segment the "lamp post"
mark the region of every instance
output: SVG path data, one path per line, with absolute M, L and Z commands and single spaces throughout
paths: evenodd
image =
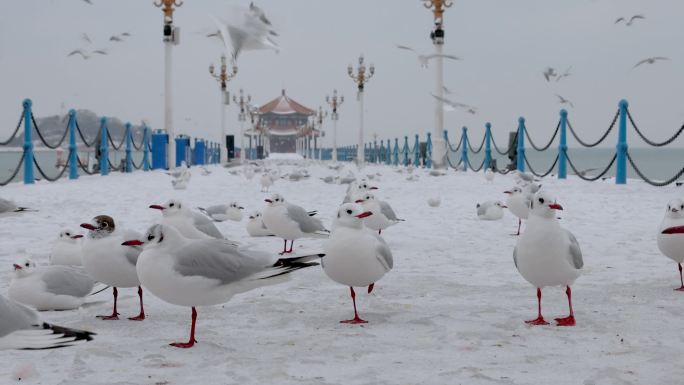
M 337 108 L 344 102 L 344 96 L 340 96 L 338 100 L 337 89 L 334 89 L 332 98 L 326 95 L 326 101 L 332 109 L 331 115 L 331 119 L 333 122 L 333 129 L 332 152 L 332 158 L 333 162 L 337 162 L 337 152 L 336 131 L 338 116 Z
M 250 134 L 250 153 L 252 149 L 252 137 L 254 137 L 254 146 L 256 149 L 256 135 L 258 127 L 257 126 L 259 113 L 258 111 L 258 107 L 250 105 L 248 111 L 250 117 L 251 129 L 253 133 L 254 134 Z M 254 155 L 253 153 L 252 156 Z
M 175 134 L 173 126 L 172 101 L 172 89 L 171 85 L 172 73 L 172 46 L 179 44 L 179 30 L 173 24 L 173 15 L 175 8 L 180 7 L 183 3 L 176 0 L 161 0 L 153 3 L 157 7 L 161 7 L 164 15 L 163 22 L 164 22 L 163 31 L 163 40 L 165 47 L 165 96 L 164 119 L 164 127 L 169 138 L 168 159 L 167 168 L 174 168 L 176 160 L 175 138 Z
M 243 89 L 239 89 L 239 99 L 234 94 L 233 101 L 240 106 L 240 111 L 238 117 L 240 124 L 240 150 L 241 148 L 240 157 L 240 164 L 244 163 L 244 123 L 246 119 L 246 106 L 248 106 L 251 101 L 251 96 L 249 95 L 245 98 L 244 94 Z
M 232 73 L 227 73 L 226 55 L 221 55 L 221 64 L 219 73 L 215 73 L 215 67 L 212 62 L 209 67 L 209 73 L 220 85 L 221 94 L 220 92 L 221 124 L 221 136 L 219 140 L 220 148 L 220 155 L 221 161 L 225 163 L 228 162 L 228 152 L 226 140 L 227 132 L 225 114 L 225 105 L 228 105 L 230 101 L 229 95 L 227 93 L 227 83 L 237 75 L 237 68 L 236 64 L 233 64 L 232 69 Z
M 443 58 L 442 56 L 444 40 L 443 16 L 445 9 L 451 7 L 453 4 L 452 0 L 422 0 L 425 7 L 432 10 L 434 18 L 434 29 L 430 32 L 430 37 L 436 49 L 436 85 L 435 122 L 432 132 L 432 159 L 433 167 L 442 169 L 445 165 L 446 143 L 443 138 L 444 124 L 444 113 L 443 106 L 441 101 L 444 97 L 443 80 Z
M 364 140 L 363 125 L 364 121 L 363 116 L 363 112 L 364 108 L 363 103 L 363 96 L 364 86 L 374 74 L 375 68 L 373 64 L 370 65 L 368 73 L 366 70 L 363 54 L 359 58 L 359 63 L 356 74 L 354 74 L 354 70 L 351 64 L 348 67 L 348 74 L 357 85 L 358 89 L 358 93 L 357 94 L 359 102 L 360 120 L 357 154 L 357 160 L 356 158 L 357 165 L 362 166 L 364 163 L 364 155 L 363 151 L 364 147 Z
M 323 120 L 327 117 L 328 113 L 323 111 L 321 106 L 319 106 L 318 113 L 314 117 L 314 123 L 313 128 L 315 129 L 317 124 L 319 132 L 319 137 L 321 136 L 323 124 Z M 320 151 L 319 149 L 318 155 L 316 155 L 317 141 L 317 139 L 314 132 L 314 157 L 321 161 Z

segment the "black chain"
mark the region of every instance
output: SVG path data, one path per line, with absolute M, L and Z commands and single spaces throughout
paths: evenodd
M 126 138 L 126 135 L 123 136 L 121 141 L 117 147 L 114 142 L 109 129 L 106 129 L 106 131 L 107 137 L 111 145 L 114 149 L 115 151 L 119 151 L 123 145 Z
M 491 136 L 491 141 L 496 152 L 497 152 L 501 155 L 507 155 L 510 151 L 513 148 L 509 147 L 506 151 L 501 151 L 496 144 L 495 140 L 493 136 Z M 517 134 L 516 132 L 516 136 L 517 138 Z
M 140 164 L 138 165 L 137 166 L 133 158 L 131 156 L 131 162 L 134 169 L 139 170 L 143 167 L 144 160 L 141 160 Z
M 505 175 L 512 171 L 507 168 L 503 170 L 497 170 L 498 173 L 502 175 Z
M 92 147 L 97 142 L 98 136 L 95 137 L 92 142 L 88 143 L 88 142 L 85 137 L 78 124 L 78 123 L 77 119 L 75 123 L 79 136 L 87 148 Z
M 548 176 L 554 169 L 559 159 L 559 155 L 556 155 L 555 159 L 552 164 L 550 168 L 544 173 L 540 174 L 535 172 L 533 168 L 529 162 L 526 155 L 525 157 L 524 155 L 524 160 L 531 173 L 537 177 L 543 178 L 544 177 Z
M 0 146 L 4 146 L 10 143 L 16 136 L 22 124 L 23 120 L 23 112 L 20 116 L 19 121 L 15 130 L 11 136 L 5 141 L 4 142 L 0 142 Z
M 596 142 L 592 144 L 587 143 L 583 141 L 579 138 L 577 134 L 574 130 L 569 120 L 567 120 L 567 124 L 571 132 L 574 137 L 582 146 L 591 148 L 596 146 L 602 142 L 608 135 L 611 132 L 615 125 L 620 112 L 618 109 L 609 127 L 600 139 Z
M 631 124 L 639 136 L 648 144 L 655 147 L 660 147 L 665 146 L 673 142 L 684 130 L 684 124 L 680 128 L 672 137 L 665 141 L 660 143 L 651 141 L 652 140 L 647 139 L 637 126 L 634 121 L 628 109 L 627 115 Z
M 668 185 L 680 178 L 684 173 L 684 167 L 674 176 L 668 180 L 661 182 L 657 182 L 652 180 L 648 178 L 638 169 L 636 165 L 632 159 L 628 151 L 627 153 L 627 158 L 629 162 L 632 167 L 642 180 L 649 184 L 653 186 L 660 187 Z
M 40 175 L 46 180 L 50 182 L 53 182 L 58 180 L 62 178 L 68 168 L 68 160 L 67 162 L 60 173 L 55 177 L 53 178 L 47 176 L 40 166 L 35 157 L 34 156 L 33 161 L 33 162 Z
M 462 136 L 457 147 L 454 149 L 449 140 L 447 138 L 447 144 L 450 150 L 454 152 L 458 152 L 462 144 L 463 140 Z
M 577 176 L 586 181 L 595 181 L 599 179 L 605 175 L 612 166 L 617 158 L 617 154 L 614 154 L 613 158 L 611 160 L 606 168 L 598 175 L 594 177 L 585 177 L 582 173 L 582 172 L 576 169 L 570 158 L 567 153 L 568 152 L 564 150 L 566 158 L 570 166 Z
M 48 144 L 44 137 L 43 137 L 35 120 L 33 113 L 31 113 L 31 117 L 32 123 L 37 133 L 43 144 L 47 147 L 51 149 L 55 149 L 61 146 L 65 139 L 67 135 L 68 131 L 68 123 L 63 135 L 56 145 L 52 145 Z
M 134 140 L 131 136 L 132 147 L 133 146 L 136 151 L 141 151 L 142 147 L 143 149 L 144 141 L 145 137 L 143 133 L 143 135 L 139 145 L 136 145 Z
M 559 121 L 553 135 L 547 145 L 542 147 L 537 147 L 534 143 L 526 127 L 525 128 L 525 134 L 532 148 L 537 151 L 544 151 L 548 149 L 551 145 L 555 139 L 559 131 L 560 126 L 561 122 Z
M 97 173 L 96 171 L 91 172 L 89 171 L 88 170 L 82 162 L 81 163 L 80 157 L 77 156 L 78 165 L 82 170 L 84 172 L 88 175 L 93 175 Z
M 19 172 L 21 168 L 23 162 L 25 158 L 25 152 L 22 152 L 22 155 L 17 166 L 11 176 L 6 180 L 2 182 L 0 182 L 0 186 L 4 186 L 11 182 L 17 175 Z
M 110 169 L 110 170 L 118 172 L 119 171 L 121 171 L 122 167 L 123 166 L 115 167 L 111 161 L 112 160 L 107 159 Z
M 472 164 L 468 158 L 468 165 L 472 171 L 477 172 L 479 172 L 484 167 L 485 159 L 483 158 L 482 162 L 478 168 L 474 168 L 472 165 Z
M 471 152 L 475 153 L 473 154 L 478 154 L 482 149 L 484 145 L 486 137 L 487 136 L 484 136 L 480 145 L 477 151 L 473 149 L 474 148 L 470 146 L 470 141 L 468 141 L 468 146 Z

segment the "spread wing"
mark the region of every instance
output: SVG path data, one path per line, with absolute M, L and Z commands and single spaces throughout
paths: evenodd
M 0 295 L 0 338 L 5 336 L 17 330 L 28 329 L 38 322 L 37 316 L 35 312 L 27 307 L 23 306 Z
M 299 225 L 301 231 L 305 233 L 313 233 L 317 231 L 324 231 L 325 228 L 320 220 L 316 218 L 310 216 L 306 210 L 299 206 L 291 204 L 287 204 L 287 216 Z
M 230 243 L 220 240 L 204 240 L 194 242 L 182 247 L 177 251 L 178 259 L 173 269 L 183 276 L 188 277 L 197 276 L 216 280 L 222 284 L 225 284 L 238 281 L 264 269 L 267 264 L 264 258 L 255 258 L 242 252 Z
M 57 295 L 67 295 L 77 297 L 84 297 L 88 295 L 96 282 L 86 274 L 76 269 L 63 266 L 50 266 L 43 276 L 43 280 L 46 286 L 46 290 Z
M 567 230 L 565 230 L 566 234 L 567 234 L 570 241 L 569 252 L 573 266 L 577 269 L 581 269 L 583 266 L 583 259 L 581 250 L 579 244 L 577 240 L 573 234 Z

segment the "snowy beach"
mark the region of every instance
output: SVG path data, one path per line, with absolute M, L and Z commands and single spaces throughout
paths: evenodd
M 166 304 L 148 292 L 145 297 L 147 318 L 144 322 L 96 320 L 95 315 L 110 312 L 112 294 L 109 290 L 90 298 L 84 307 L 76 311 L 42 312 L 41 317 L 56 323 L 97 332 L 96 340 L 68 349 L 0 352 L 0 383 L 16 383 L 15 370 L 32 364 L 37 374 L 20 382 L 39 384 L 561 384 L 676 384 L 684 375 L 680 360 L 684 340 L 678 324 L 684 312 L 684 294 L 671 290 L 679 284 L 676 264 L 659 253 L 655 235 L 669 199 L 684 196 L 682 187 L 654 188 L 634 179 L 619 187 L 611 180 L 588 183 L 571 176 L 567 181 L 545 178 L 542 186 L 563 205 L 561 224 L 576 234 L 584 255 L 584 272 L 572 288 L 577 327 L 531 327 L 522 322 L 536 315 L 535 289 L 518 274 L 512 259 L 517 219 L 507 211 L 502 221 L 478 221 L 475 203 L 506 198 L 502 192 L 514 184 L 512 177 L 497 175 L 492 184 L 480 173 L 450 171 L 444 176 L 429 176 L 427 170 L 415 169 L 419 182 L 406 181 L 407 172 L 388 166 L 367 166 L 357 175 L 382 174 L 370 182 L 379 187 L 376 195 L 390 202 L 399 216 L 407 220 L 382 232 L 394 255 L 394 267 L 368 296 L 364 291 L 357 294 L 358 311 L 369 323 L 362 326 L 339 324 L 353 313 L 348 288 L 330 281 L 318 266 L 295 272 L 289 282 L 238 295 L 224 305 L 199 309 L 197 343 L 191 350 L 173 349 L 167 343 L 187 338 L 190 309 Z M 263 208 L 267 193 L 260 192 L 259 175 L 250 180 L 215 166 L 211 175 L 201 176 L 198 168 L 192 168 L 193 178 L 186 191 L 172 190 L 169 176 L 159 171 L 121 175 L 82 177 L 77 181 L 40 182 L 35 185 L 10 184 L 2 189 L 2 197 L 40 211 L 1 219 L 0 292 L 6 294 L 15 260 L 26 255 L 45 265 L 52 244 L 61 229 L 83 230 L 77 226 L 100 214 L 111 214 L 120 226 L 143 232 L 161 216 L 147 206 L 176 198 L 193 207 L 238 201 L 248 212 Z M 311 177 L 297 182 L 279 179 L 270 190 L 309 210 L 317 210 L 328 228 L 347 186 L 323 183 L 319 178 L 339 173 L 322 166 L 310 166 Z M 283 247 L 281 238 L 248 238 L 243 221 L 216 224 L 226 236 L 276 254 Z M 544 289 L 543 308 L 546 319 L 567 315 L 565 292 L 559 288 Z M 120 289 L 119 311 L 127 317 L 138 313 L 135 289 Z M 306 239 L 295 242 L 295 250 L 301 255 L 322 250 L 322 240 Z M 427 198 L 441 196 L 440 207 L 428 207 Z M 283 175 L 294 167 L 282 166 Z

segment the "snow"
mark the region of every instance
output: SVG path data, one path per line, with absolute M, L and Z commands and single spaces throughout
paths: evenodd
M 94 297 L 79 311 L 43 312 L 42 317 L 59 324 L 96 331 L 95 341 L 70 348 L 46 351 L 0 351 L 0 383 L 16 383 L 16 370 L 35 367 L 35 373 L 21 383 L 58 384 L 452 384 L 679 384 L 684 374 L 681 358 L 684 351 L 680 322 L 684 314 L 684 293 L 672 291 L 680 283 L 675 264 L 658 252 L 655 234 L 669 199 L 683 195 L 683 190 L 674 186 L 657 189 L 636 181 L 617 187 L 612 180 L 589 183 L 574 178 L 564 181 L 546 177 L 543 188 L 555 194 L 563 208 L 561 223 L 576 235 L 584 252 L 585 270 L 572 288 L 577 327 L 529 327 L 522 322 L 536 317 L 535 289 L 522 279 L 511 261 L 517 221 L 508 211 L 501 221 L 478 221 L 475 206 L 478 201 L 504 199 L 503 191 L 513 185 L 511 176 L 498 176 L 489 184 L 482 174 L 453 172 L 441 177 L 430 177 L 426 170 L 415 169 L 419 182 L 405 182 L 406 174 L 387 166 L 368 166 L 360 174 L 382 173 L 375 196 L 388 201 L 405 221 L 382 232 L 394 253 L 394 269 L 378 282 L 371 296 L 357 289 L 359 314 L 370 322 L 362 326 L 337 323 L 354 315 L 348 289 L 329 280 L 318 266 L 294 273 L 290 282 L 241 294 L 224 305 L 198 309 L 197 345 L 189 350 L 171 348 L 168 343 L 188 339 L 190 310 L 162 302 L 148 293 L 145 298 L 147 318 L 144 322 L 96 320 L 95 315 L 111 312 L 111 290 Z M 186 191 L 173 191 L 168 175 L 158 172 L 81 177 L 79 181 L 41 182 L 33 186 L 14 184 L 1 188 L 0 195 L 41 211 L 1 219 L 0 292 L 6 293 L 11 275 L 11 263 L 26 252 L 45 264 L 52 243 L 64 226 L 74 229 L 97 214 L 112 214 L 121 226 L 143 231 L 161 216 L 147 206 L 175 198 L 195 207 L 237 201 L 249 212 L 264 205 L 258 177 L 249 181 L 220 167 L 212 167 L 212 175 L 201 176 L 197 167 Z M 319 178 L 337 173 L 321 166 L 310 166 L 311 177 L 295 183 L 280 178 L 271 189 L 309 210 L 317 209 L 328 227 L 347 186 L 323 183 Z M 243 224 L 229 221 L 217 224 L 226 235 L 277 253 L 283 245 L 280 239 L 248 238 Z M 568 314 L 564 291 L 555 287 L 543 291 L 543 311 L 547 320 Z M 121 289 L 119 312 L 126 317 L 137 314 L 137 297 L 134 289 Z M 322 240 L 295 241 L 295 247 L 301 254 L 321 250 Z M 440 207 L 428 207 L 426 196 L 441 195 Z M 282 166 L 281 175 L 290 171 L 293 166 Z
M 302 155 L 295 153 L 270 153 L 268 157 L 269 160 L 301 160 L 303 159 Z

